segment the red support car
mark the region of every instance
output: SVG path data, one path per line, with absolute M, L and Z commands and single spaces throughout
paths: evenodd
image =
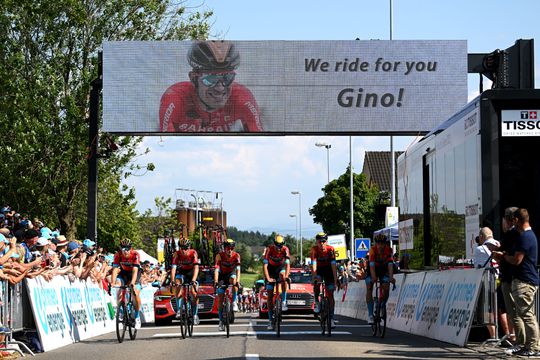
M 218 318 L 217 301 L 213 284 L 214 268 L 202 267 L 200 269 L 198 278 L 199 286 L 198 294 L 199 298 L 199 308 L 198 313 L 200 318 Z M 170 324 L 175 317 L 177 307 L 177 303 L 172 293 L 171 295 L 169 284 L 169 279 L 167 279 L 165 286 L 160 287 L 154 294 L 154 307 L 155 323 L 157 326 Z
M 287 292 L 287 301 L 288 311 L 284 312 L 286 314 L 313 314 L 314 304 L 314 300 L 312 278 L 311 271 L 307 271 L 299 268 L 292 268 L 290 274 L 291 284 L 290 288 Z M 262 290 L 259 295 L 260 296 L 259 305 L 259 318 L 268 318 L 267 290 Z

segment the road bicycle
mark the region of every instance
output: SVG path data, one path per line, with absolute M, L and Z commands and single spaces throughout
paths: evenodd
M 182 288 L 183 300 L 178 310 L 179 314 L 179 320 L 182 340 L 186 338 L 186 336 L 192 337 L 193 333 L 194 321 L 195 310 L 194 306 L 197 306 L 196 302 L 193 298 L 192 289 L 195 284 L 192 282 L 178 285 L 174 285 Z
M 232 290 L 233 285 L 229 284 L 225 284 L 222 282 L 220 282 L 217 287 L 218 288 L 225 290 L 223 298 L 222 309 L 222 320 L 226 330 L 226 337 L 229 338 L 230 334 L 230 324 L 234 324 L 235 316 L 233 309 L 231 298 Z M 215 294 L 218 296 L 220 295 Z
M 281 332 L 282 314 L 283 316 L 282 303 L 283 284 L 286 282 L 290 283 L 290 279 L 284 279 L 286 280 L 280 279 L 269 284 L 275 284 L 274 289 L 274 295 L 273 316 L 271 320 L 273 328 L 276 333 L 277 337 L 280 337 Z
M 321 329 L 321 334 L 325 335 L 326 332 L 330 338 L 332 329 L 331 322 L 331 317 L 332 311 L 326 287 L 324 283 L 320 282 L 321 286 L 321 291 L 319 295 L 320 299 L 319 303 L 320 305 L 320 310 L 317 316 L 320 323 Z M 315 286 L 317 286 L 317 282 L 315 282 Z
M 123 285 L 124 286 L 114 287 L 120 290 L 120 300 L 117 307 L 116 320 L 116 333 L 119 343 L 123 342 L 125 335 L 127 329 L 131 340 L 135 340 L 137 333 L 137 329 L 135 329 L 135 310 L 132 298 L 134 296 L 132 287 Z
M 372 330 L 372 334 L 374 337 L 377 336 L 384 338 L 387 324 L 386 301 L 384 298 L 384 291 L 381 280 L 379 280 L 374 284 L 375 296 L 373 299 L 374 305 L 373 323 L 371 325 Z M 392 290 L 395 290 L 395 284 L 393 284 Z

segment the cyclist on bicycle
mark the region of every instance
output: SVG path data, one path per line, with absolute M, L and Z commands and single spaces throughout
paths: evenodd
M 274 296 L 273 298 L 274 285 L 277 280 L 285 281 L 288 277 L 290 272 L 290 253 L 288 248 L 285 244 L 284 238 L 280 235 L 276 235 L 273 244 L 266 248 L 263 264 L 263 269 L 266 281 L 266 289 L 268 293 L 268 308 L 269 324 L 267 328 L 269 330 L 273 330 L 272 320 L 273 316 Z M 288 309 L 286 300 L 287 292 L 287 283 L 284 281 L 282 291 L 282 310 L 287 311 Z
M 331 327 L 335 329 L 334 314 L 334 291 L 338 286 L 338 280 L 335 253 L 334 247 L 327 245 L 328 237 L 327 233 L 321 232 L 316 235 L 317 245 L 313 246 L 311 250 L 312 273 L 314 286 L 314 291 L 315 305 L 314 312 L 319 314 L 320 310 L 319 298 L 321 281 L 324 281 L 331 311 Z
M 220 252 L 216 257 L 214 277 L 214 287 L 220 282 L 233 285 L 233 290 L 232 299 L 234 312 L 238 312 L 237 296 L 240 279 L 240 272 L 241 266 L 240 259 L 240 255 L 234 251 L 235 245 L 235 241 L 232 239 L 227 239 L 224 243 L 224 251 Z M 223 302 L 225 291 L 222 287 L 217 290 L 218 298 L 218 312 L 219 320 L 218 331 L 224 331 L 225 327 L 223 323 Z
M 171 291 L 174 291 L 177 303 L 177 310 L 176 317 L 178 320 L 181 316 L 181 311 L 182 301 L 185 301 L 186 296 L 182 287 L 178 286 L 187 282 L 193 282 L 192 293 L 192 297 L 194 300 L 194 304 L 191 304 L 194 311 L 194 325 L 198 325 L 200 321 L 199 322 L 198 312 L 197 279 L 199 272 L 199 260 L 196 250 L 190 249 L 190 239 L 184 238 L 178 241 L 179 250 L 174 253 L 173 255 L 171 271 Z M 173 286 L 173 281 L 177 286 Z
M 113 270 L 111 276 L 111 284 L 115 286 L 120 286 L 129 285 L 132 289 L 134 293 L 133 302 L 135 309 L 135 329 L 141 329 L 141 323 L 139 311 L 141 307 L 140 293 L 141 287 L 140 281 L 141 277 L 140 260 L 140 256 L 138 252 L 132 249 L 132 241 L 126 238 L 120 241 L 120 249 L 115 253 L 113 263 Z M 116 302 L 120 302 L 118 298 Z
M 379 280 L 380 280 L 384 295 L 383 303 L 385 303 L 389 294 L 389 284 L 390 282 L 394 283 L 393 272 L 393 265 L 392 250 L 385 234 L 378 234 L 375 238 L 375 245 L 371 246 L 369 253 L 369 268 L 366 275 L 365 281 L 367 290 L 366 295 L 366 301 L 368 309 L 369 324 L 374 324 L 374 305 L 372 293 L 373 291 L 373 284 Z

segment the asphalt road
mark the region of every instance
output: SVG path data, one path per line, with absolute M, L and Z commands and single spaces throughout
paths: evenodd
M 331 337 L 321 335 L 318 323 L 312 316 L 289 316 L 284 318 L 281 337 L 277 338 L 275 333 L 266 330 L 267 320 L 258 319 L 256 314 L 238 314 L 235 324 L 231 325 L 231 336 L 227 339 L 224 332 L 217 332 L 217 320 L 202 320 L 200 325 L 195 327 L 192 338 L 181 339 L 179 326 L 156 327 L 152 324 L 145 325 L 138 333 L 136 341 L 131 341 L 126 333 L 126 340 L 120 345 L 114 332 L 55 350 L 37 355 L 35 360 L 67 360 L 78 359 L 85 360 L 108 359 L 214 359 L 218 360 L 295 359 L 364 359 L 368 358 L 389 359 L 485 359 L 499 357 L 504 357 L 499 349 L 486 350 L 478 346 L 463 348 L 409 334 L 388 329 L 385 339 L 372 337 L 370 327 L 363 321 L 342 317 L 336 317 L 338 324 Z

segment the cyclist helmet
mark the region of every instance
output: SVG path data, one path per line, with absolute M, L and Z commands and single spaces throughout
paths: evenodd
M 274 243 L 276 247 L 281 247 L 285 244 L 285 240 L 283 236 L 278 234 L 279 235 L 276 235 L 274 239 Z
M 185 238 L 178 240 L 178 246 L 183 249 L 188 249 L 190 245 L 190 240 L 186 238 Z
M 322 232 L 321 232 L 316 235 L 316 240 L 320 242 L 326 242 L 328 239 L 328 235 L 326 233 Z
M 225 239 L 224 246 L 226 248 L 234 248 L 235 246 L 235 241 L 232 239 L 227 239 L 226 241 Z
M 225 41 L 194 41 L 187 55 L 190 66 L 197 71 L 206 70 L 217 71 L 215 70 L 231 71 L 235 70 L 239 65 L 240 61 L 240 56 L 238 51 L 233 43 Z
M 388 240 L 386 235 L 381 233 L 376 235 L 374 240 L 375 240 L 376 243 L 386 243 Z
M 120 241 L 120 246 L 123 248 L 131 248 L 132 246 L 132 241 L 130 239 L 126 238 Z

